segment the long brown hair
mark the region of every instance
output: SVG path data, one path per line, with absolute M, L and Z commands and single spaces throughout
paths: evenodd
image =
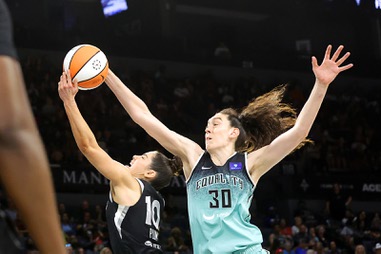
M 238 128 L 240 133 L 235 144 L 235 149 L 240 152 L 251 152 L 269 144 L 278 136 L 294 126 L 297 117 L 296 110 L 291 105 L 282 102 L 287 85 L 281 85 L 262 95 L 252 100 L 249 104 L 239 111 L 230 107 L 219 112 L 226 115 L 227 115 L 232 127 Z M 305 139 L 296 149 L 302 147 L 305 143 L 312 142 L 310 139 Z
M 157 151 L 156 155 L 152 158 L 152 161 L 150 167 L 152 170 L 156 171 L 156 177 L 150 182 L 153 187 L 157 190 L 159 190 L 169 185 L 171 180 L 174 175 L 177 176 L 181 172 L 183 165 L 181 160 L 178 156 L 174 156 L 172 160 L 166 156 L 162 153 Z

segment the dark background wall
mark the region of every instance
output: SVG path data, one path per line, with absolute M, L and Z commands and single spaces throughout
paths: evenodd
M 359 1 L 358 5 L 355 0 L 320 0 L 300 1 L 296 0 L 274 1 L 254 1 L 250 0 L 228 1 L 208 0 L 204 1 L 172 0 L 128 0 L 129 10 L 108 18 L 104 17 L 100 0 L 61 0 L 53 1 L 43 0 L 37 1 L 18 0 L 8 1 L 13 12 L 16 26 L 16 42 L 21 47 L 33 47 L 66 50 L 82 42 L 92 43 L 119 55 L 184 60 L 204 63 L 212 60 L 213 52 L 219 41 L 224 41 L 230 48 L 233 56 L 231 64 L 240 65 L 244 59 L 252 61 L 255 66 L 268 68 L 302 70 L 309 68 L 302 60 L 313 54 L 320 54 L 329 42 L 335 45 L 344 44 L 353 54 L 352 59 L 358 66 L 351 72 L 357 75 L 379 77 L 381 50 L 381 35 L 380 22 L 381 10 L 376 8 L 374 1 Z M 297 44 L 302 44 L 299 49 Z

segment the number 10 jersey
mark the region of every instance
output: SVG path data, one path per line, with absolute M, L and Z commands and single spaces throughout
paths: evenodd
M 144 180 L 136 179 L 139 183 L 142 191 L 141 196 L 135 205 L 131 206 L 120 205 L 114 201 L 110 190 L 109 199 L 106 206 L 106 215 L 110 241 L 113 253 L 116 254 L 156 254 L 163 253 L 160 245 L 158 241 L 159 236 L 160 216 L 163 211 L 164 204 L 164 200 L 160 194 L 148 183 Z
M 263 243 L 262 235 L 258 227 L 250 223 L 251 216 L 249 211 L 255 187 L 250 177 L 246 166 L 247 158 L 247 153 L 234 153 L 223 166 L 215 166 L 211 159 L 209 153 L 205 152 L 200 158 L 193 170 L 190 177 L 187 182 L 188 210 L 194 253 L 196 254 L 219 253 L 229 253 L 238 252 L 246 249 L 250 246 Z

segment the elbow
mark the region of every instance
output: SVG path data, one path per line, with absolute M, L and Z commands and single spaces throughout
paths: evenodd
M 294 128 L 296 132 L 298 137 L 303 140 L 307 138 L 309 134 L 311 127 L 311 125 L 301 124 L 302 123 L 297 123 L 294 127 Z
M 77 145 L 82 154 L 86 155 L 85 154 L 87 153 L 88 153 L 88 152 L 90 148 L 89 146 L 83 143 L 78 143 Z
M 141 126 L 151 117 L 152 117 L 152 114 L 148 110 L 144 112 L 138 112 L 130 114 L 132 120 L 136 123 Z
M 303 132 L 299 137 L 299 142 L 301 143 L 307 139 L 308 137 L 309 132 L 307 131 Z
M 96 147 L 96 145 L 94 143 L 87 140 L 83 140 L 83 141 L 77 143 L 77 145 L 82 154 L 86 156 L 87 155 L 91 154 L 92 152 Z
M 295 139 L 299 141 L 297 142 L 300 143 L 304 141 L 308 136 L 309 134 L 310 128 L 307 128 L 303 126 L 295 126 L 295 130 L 294 128 L 295 134 Z
M 305 138 L 306 140 L 309 134 L 309 130 L 306 130 L 302 132 L 300 136 L 301 141 L 305 140 Z

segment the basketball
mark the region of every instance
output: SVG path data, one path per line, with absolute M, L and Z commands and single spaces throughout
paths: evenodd
M 74 47 L 67 53 L 64 59 L 63 66 L 64 71 L 70 70 L 70 74 L 73 81 L 75 78 L 78 82 L 78 88 L 82 90 L 88 90 L 93 89 L 101 85 L 104 81 L 107 75 L 109 69 L 108 60 L 106 56 L 98 47 L 88 44 L 82 44 Z

